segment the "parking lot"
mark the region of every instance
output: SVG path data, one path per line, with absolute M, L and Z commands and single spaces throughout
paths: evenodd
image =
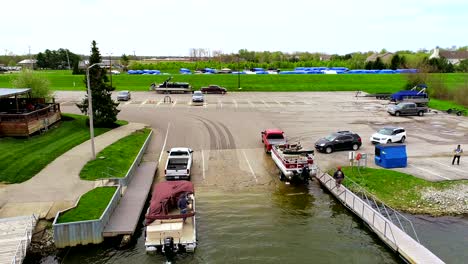
M 214 185 L 232 188 L 255 186 L 268 186 L 277 181 L 277 171 L 273 162 L 264 152 L 260 137 L 260 131 L 267 128 L 278 128 L 284 130 L 289 141 L 300 141 L 305 148 L 312 148 L 316 140 L 332 132 L 340 130 L 350 130 L 359 134 L 364 143 L 358 152 L 369 154 L 368 166 L 375 167 L 373 160 L 374 147 L 369 140 L 370 135 L 385 125 L 403 126 L 407 132 L 408 167 L 399 170 L 432 181 L 438 181 L 452 179 L 468 179 L 467 162 L 463 156 L 460 165 L 451 166 L 452 150 L 460 143 L 468 152 L 468 118 L 437 112 L 431 112 L 422 117 L 394 117 L 386 113 L 387 101 L 356 97 L 350 92 L 265 93 L 249 92 L 220 95 L 206 95 L 204 103 L 192 104 L 190 94 L 174 94 L 164 102 L 165 95 L 152 92 L 132 92 L 132 100 L 120 103 L 119 119 L 145 123 L 152 126 L 158 132 L 155 138 L 160 143 L 161 149 L 154 155 L 158 160 L 161 152 L 161 162 L 164 166 L 165 156 L 163 151 L 175 146 L 187 146 L 194 150 L 194 160 L 193 181 L 201 185 Z M 323 169 L 338 165 L 348 165 L 348 151 L 342 151 L 330 154 L 316 153 L 316 163 Z M 61 103 L 62 111 L 78 113 L 78 109 L 73 105 L 84 96 L 85 92 L 56 92 L 56 100 Z

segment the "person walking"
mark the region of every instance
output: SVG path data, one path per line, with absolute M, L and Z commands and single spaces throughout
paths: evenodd
M 456 159 L 457 161 L 457 165 L 459 165 L 460 161 L 460 157 L 463 152 L 463 149 L 461 149 L 461 145 L 458 145 L 456 149 L 454 150 L 454 154 L 452 162 L 452 165 L 454 165 Z
M 335 185 L 337 188 L 338 189 L 340 188 L 341 184 L 345 177 L 344 173 L 341 169 L 341 166 L 338 166 L 337 169 L 334 174 L 333 177 L 335 180 Z

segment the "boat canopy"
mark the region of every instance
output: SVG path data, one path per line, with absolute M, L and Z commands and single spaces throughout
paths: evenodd
M 177 208 L 177 204 L 180 196 L 185 194 L 194 193 L 194 188 L 191 182 L 181 180 L 183 181 L 167 181 L 156 184 L 153 189 L 152 196 L 150 203 L 150 207 L 146 216 L 146 221 L 148 224 L 152 222 L 159 217 L 167 216 L 170 211 Z

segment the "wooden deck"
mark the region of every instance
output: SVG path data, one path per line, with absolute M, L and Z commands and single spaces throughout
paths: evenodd
M 368 224 L 368 225 L 379 237 L 384 242 L 391 248 L 405 259 L 408 263 L 444 263 L 442 260 L 399 228 L 377 211 L 359 197 L 342 185 L 339 189 L 335 187 L 335 180 L 329 175 L 325 173 L 319 172 L 316 177 L 338 200 L 355 214 Z
M 28 136 L 40 130 L 44 129 L 48 129 L 51 125 L 55 123 L 61 119 L 61 113 L 59 104 L 53 103 L 41 109 L 34 111 L 26 113 L 18 113 L 14 114 L 10 113 L 0 112 L 0 135 L 5 136 Z
M 6 218 L 0 219 L 0 264 L 6 263 L 10 264 L 13 263 L 22 263 L 23 260 L 26 254 L 27 249 L 31 240 L 32 233 L 34 229 L 36 224 L 36 220 L 34 216 L 26 216 L 22 217 L 18 217 Z
M 146 202 L 148 194 L 151 188 L 155 172 L 157 168 L 157 162 L 142 162 L 135 172 L 134 176 L 127 188 L 117 207 L 114 211 L 104 229 L 103 234 L 104 237 L 109 237 L 121 235 L 133 235 L 138 223 L 141 214 Z

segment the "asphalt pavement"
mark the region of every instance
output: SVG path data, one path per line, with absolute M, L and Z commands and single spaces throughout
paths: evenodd
M 451 151 L 460 143 L 468 152 L 468 119 L 440 112 L 431 112 L 422 117 L 394 117 L 386 113 L 388 101 L 356 96 L 351 92 L 233 92 L 223 95 L 207 94 L 204 103 L 191 103 L 191 94 L 157 94 L 153 92 L 132 92 L 132 100 L 120 103 L 119 119 L 148 124 L 158 131 L 156 138 L 161 149 L 167 150 L 172 147 L 187 146 L 195 150 L 193 180 L 201 184 L 221 186 L 232 188 L 270 184 L 278 172 L 270 157 L 264 153 L 259 132 L 269 127 L 283 129 L 289 141 L 299 141 L 307 148 L 312 148 L 317 139 L 337 130 L 350 130 L 359 134 L 363 140 L 363 145 L 358 152 L 369 154 L 368 166 L 374 167 L 374 146 L 369 142 L 370 135 L 385 125 L 402 126 L 407 130 L 407 139 L 408 167 L 398 170 L 432 181 L 468 179 L 468 160 L 462 157 L 460 166 L 451 166 Z M 348 164 L 348 150 L 330 154 L 316 153 L 315 157 L 318 165 L 322 168 Z M 84 92 L 57 92 L 56 97 L 64 112 L 79 112 L 74 105 L 84 96 Z M 164 152 L 156 151 L 162 153 L 161 162 L 165 162 Z

